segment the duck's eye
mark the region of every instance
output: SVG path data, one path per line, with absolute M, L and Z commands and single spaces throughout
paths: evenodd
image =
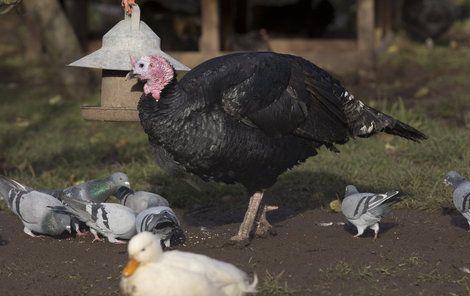
M 139 63 L 139 67 L 142 68 L 144 67 L 144 64 L 143 63 Z

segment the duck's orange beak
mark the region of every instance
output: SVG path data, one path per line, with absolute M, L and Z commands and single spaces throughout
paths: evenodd
M 128 277 L 132 275 L 137 269 L 139 265 L 139 262 L 134 259 L 130 258 L 128 262 L 124 269 L 123 268 L 122 274 L 124 277 Z

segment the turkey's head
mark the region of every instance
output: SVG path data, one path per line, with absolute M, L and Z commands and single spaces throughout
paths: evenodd
M 145 56 L 137 60 L 131 57 L 131 62 L 132 68 L 126 77 L 127 78 L 137 77 L 141 81 L 145 82 L 144 87 L 144 92 L 146 95 L 151 94 L 153 98 L 158 101 L 160 98 L 161 91 L 172 81 L 175 76 L 175 70 L 167 60 L 160 56 L 156 55 L 152 56 Z

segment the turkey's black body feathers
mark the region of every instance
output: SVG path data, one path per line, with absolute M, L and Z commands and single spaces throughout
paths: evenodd
M 343 144 L 352 136 L 366 137 L 376 132 L 383 131 L 415 140 L 426 138 L 422 133 L 398 121 L 363 104 L 348 94 L 338 81 L 326 72 L 300 57 L 271 53 L 238 53 L 212 59 L 191 70 L 179 82 L 173 81 L 164 89 L 158 102 L 150 96 L 142 96 L 138 108 L 142 125 L 154 148 L 167 156 L 158 158 L 164 167 L 179 167 L 204 179 L 230 183 L 239 182 L 252 191 L 271 187 L 281 173 L 317 153 L 316 149 L 323 145 L 335 151 L 334 144 Z

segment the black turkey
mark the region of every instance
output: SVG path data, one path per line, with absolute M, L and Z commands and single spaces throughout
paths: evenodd
M 330 74 L 301 57 L 267 52 L 232 54 L 215 58 L 201 64 L 189 72 L 178 82 L 175 77 L 175 72 L 169 62 L 158 56 L 148 56 L 132 61 L 133 69 L 129 74 L 145 81 L 144 94 L 141 98 L 138 107 L 141 123 L 149 138 L 150 143 L 159 154 L 157 158 L 162 166 L 174 171 L 185 171 L 196 175 L 205 180 L 244 184 L 251 196 L 249 207 L 238 233 L 233 239 L 240 240 L 249 239 L 256 225 L 256 234 L 262 235 L 272 229 L 265 216 L 265 207 L 262 201 L 263 190 L 273 185 L 279 175 L 317 153 L 317 149 L 323 146 L 336 152 L 335 144 L 345 144 L 350 137 L 368 137 L 378 132 L 384 132 L 417 141 L 427 138 L 423 133 L 364 104 L 355 98 Z

